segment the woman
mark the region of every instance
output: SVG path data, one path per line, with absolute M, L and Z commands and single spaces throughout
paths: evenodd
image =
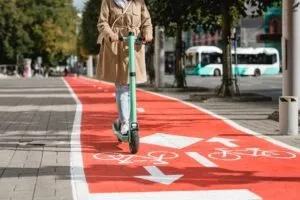
M 128 45 L 124 42 L 119 42 L 118 39 L 123 36 L 127 36 L 129 32 L 133 32 L 136 36 L 140 36 L 147 42 L 151 42 L 153 37 L 151 20 L 150 15 L 146 6 L 144 0 L 102 0 L 102 3 L 98 23 L 99 37 L 97 42 L 101 44 L 100 55 L 96 75 L 98 79 L 115 83 L 116 89 L 116 99 L 121 126 L 120 130 L 122 134 L 127 134 L 129 127 L 129 90 Z M 145 64 L 144 47 L 140 45 L 135 47 L 136 80 L 137 83 L 146 82 L 147 78 Z

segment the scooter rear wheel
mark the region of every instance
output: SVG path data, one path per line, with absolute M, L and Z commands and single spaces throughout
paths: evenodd
M 130 153 L 133 154 L 137 153 L 139 148 L 139 136 L 138 131 L 133 131 L 130 133 L 131 135 L 129 143 Z

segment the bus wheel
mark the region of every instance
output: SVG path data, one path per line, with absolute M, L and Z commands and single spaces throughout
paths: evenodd
M 221 71 L 219 69 L 215 69 L 214 72 L 214 76 L 221 76 Z
M 261 75 L 261 73 L 259 69 L 255 69 L 254 74 L 255 77 L 257 77 Z

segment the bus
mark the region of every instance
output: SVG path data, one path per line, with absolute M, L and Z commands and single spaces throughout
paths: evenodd
M 233 66 L 235 66 L 235 59 L 237 56 L 237 66 L 232 68 L 233 73 L 238 75 L 245 76 L 253 76 L 268 75 L 272 75 L 279 74 L 280 72 L 280 58 L 278 50 L 274 48 L 237 48 L 236 52 L 236 54 L 234 50 L 232 50 L 232 58 Z
M 185 53 L 186 53 L 186 57 L 185 74 L 188 75 L 209 76 L 220 76 L 222 73 L 222 51 L 220 48 L 213 46 L 195 46 L 187 49 Z
M 274 48 L 237 48 L 236 52 L 232 49 L 232 74 L 240 76 L 252 76 L 269 75 L 280 74 L 280 59 L 278 50 Z M 205 46 L 198 46 L 187 49 L 186 54 L 186 62 L 185 75 L 211 76 L 222 76 L 222 51 L 219 47 Z M 237 66 L 235 59 L 237 56 Z

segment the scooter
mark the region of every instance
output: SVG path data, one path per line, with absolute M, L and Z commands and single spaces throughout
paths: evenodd
M 128 142 L 129 144 L 130 153 L 134 154 L 138 152 L 139 146 L 139 126 L 137 121 L 136 102 L 136 81 L 135 60 L 135 52 L 134 47 L 136 43 L 141 44 L 143 44 L 142 39 L 135 36 L 133 32 L 130 32 L 128 36 L 129 37 L 123 37 L 118 39 L 121 41 L 126 41 L 128 42 L 129 52 L 129 86 L 130 100 L 129 102 L 130 106 L 130 110 L 129 129 L 128 134 L 124 135 L 122 135 L 120 131 L 121 123 L 119 119 L 116 120 L 112 126 L 113 131 L 117 138 L 119 142 Z

